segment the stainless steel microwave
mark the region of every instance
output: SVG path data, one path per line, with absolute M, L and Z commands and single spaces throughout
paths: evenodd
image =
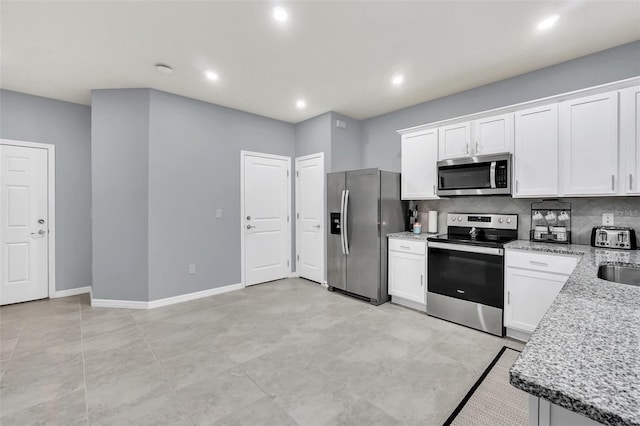
M 500 154 L 448 160 L 442 160 L 437 163 L 438 181 L 437 195 L 442 196 L 498 195 L 511 195 L 512 154 Z

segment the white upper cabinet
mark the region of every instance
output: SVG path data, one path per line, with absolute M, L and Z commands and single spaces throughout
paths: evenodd
M 439 160 L 458 158 L 467 157 L 471 155 L 471 122 L 465 122 L 442 127 L 439 130 L 438 144 L 439 148 Z
M 559 191 L 558 178 L 558 104 L 549 105 L 516 112 L 515 117 L 514 175 L 513 196 L 519 197 L 557 196 Z
M 640 194 L 640 86 L 637 86 L 621 91 L 621 158 L 620 191 L 622 194 L 635 195 Z
M 560 162 L 563 173 L 563 195 L 612 195 L 617 193 L 619 184 L 618 179 L 618 92 L 609 92 L 601 94 L 567 101 L 560 103 L 560 141 L 561 151 Z
M 475 156 L 502 153 L 508 153 L 513 151 L 514 129 L 513 123 L 514 119 L 514 114 L 507 114 L 480 119 L 472 122 L 472 135 L 473 143 L 472 150 Z
M 431 129 L 402 135 L 401 144 L 401 196 L 403 200 L 413 200 L 436 199 L 440 198 L 436 195 L 437 175 L 437 168 L 436 164 L 438 157 L 438 129 Z
M 439 159 L 441 160 L 511 152 L 513 148 L 513 113 L 489 117 L 442 127 L 439 130 Z

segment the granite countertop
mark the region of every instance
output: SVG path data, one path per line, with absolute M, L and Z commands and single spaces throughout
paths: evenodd
M 510 383 L 519 389 L 607 425 L 640 425 L 640 287 L 611 282 L 597 278 L 597 267 L 604 262 L 611 264 L 640 264 L 640 251 L 626 251 L 599 249 L 584 245 L 563 245 L 539 243 L 521 240 L 506 244 L 505 248 L 549 253 L 583 255 L 577 266 L 532 335 L 510 372 Z
M 419 234 L 415 234 L 412 232 L 405 231 L 405 232 L 390 233 L 386 236 L 390 238 L 401 239 L 413 240 L 422 241 L 426 241 L 430 237 L 441 235 L 438 233 L 429 233 L 427 232 Z

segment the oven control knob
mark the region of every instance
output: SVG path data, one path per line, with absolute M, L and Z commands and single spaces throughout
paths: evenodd
M 462 219 L 462 218 L 460 215 L 457 219 L 459 220 L 457 221 L 461 221 Z
M 499 218 L 499 223 L 503 223 L 504 219 L 503 221 L 503 218 Z
M 511 223 L 511 219 L 507 219 L 507 223 Z
M 455 222 L 457 220 L 456 217 L 452 217 L 451 220 Z

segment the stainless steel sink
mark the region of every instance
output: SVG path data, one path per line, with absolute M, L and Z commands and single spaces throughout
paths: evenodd
M 598 268 L 598 272 L 597 276 L 602 279 L 615 282 L 633 285 L 640 286 L 640 268 L 620 265 L 602 265 Z

